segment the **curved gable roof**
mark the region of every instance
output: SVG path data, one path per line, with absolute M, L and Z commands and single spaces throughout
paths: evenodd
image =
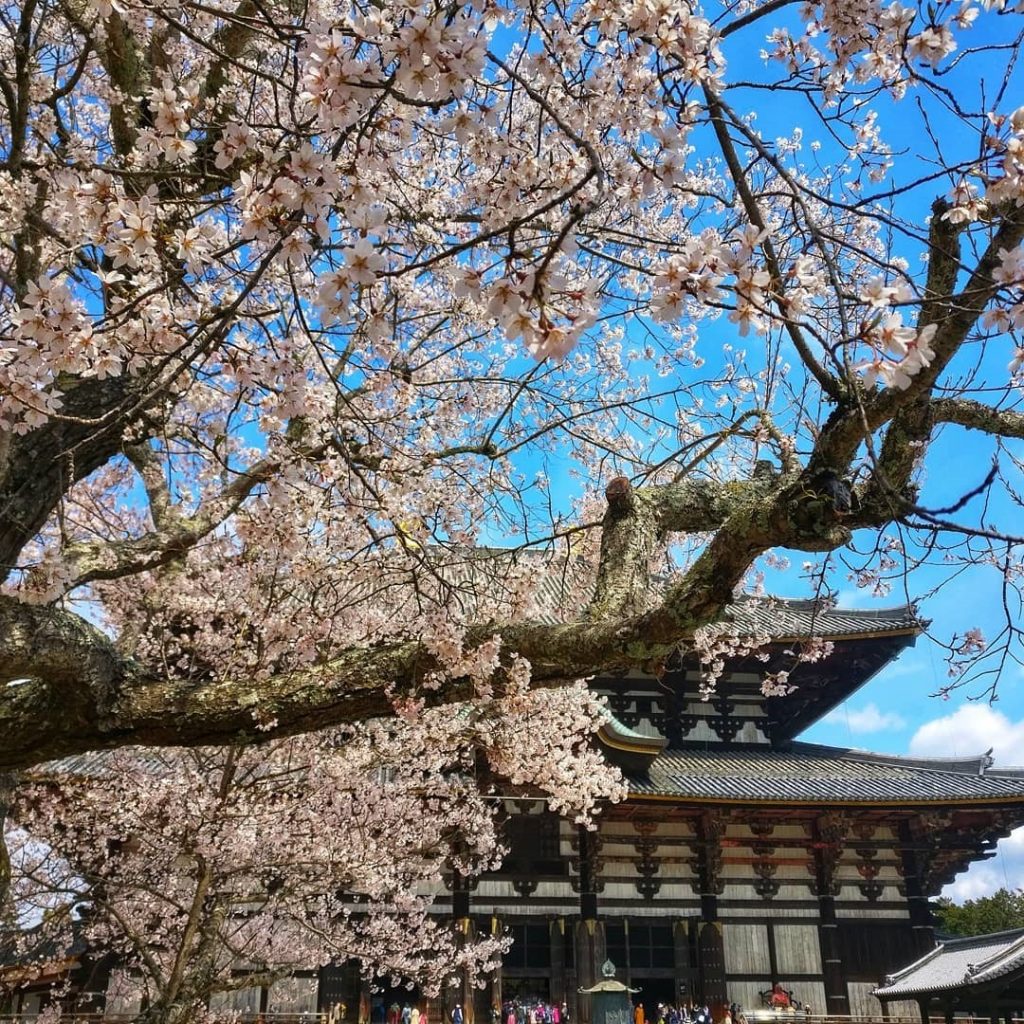
M 875 990 L 873 994 L 880 999 L 902 998 L 961 989 L 968 990 L 1024 972 L 1024 928 L 1010 931 L 944 941 L 915 962 L 887 977 L 884 985 Z

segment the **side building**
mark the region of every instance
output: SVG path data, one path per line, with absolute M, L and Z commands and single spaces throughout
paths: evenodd
M 589 1005 L 577 992 L 595 983 L 606 958 L 616 965 L 619 979 L 640 990 L 650 1020 L 657 1002 L 699 1001 L 720 1009 L 732 1001 L 753 1009 L 776 982 L 818 1014 L 879 1014 L 882 1008 L 871 992 L 887 974 L 934 945 L 928 900 L 972 862 L 993 855 L 996 841 L 1024 822 L 1024 769 L 993 769 L 991 758 L 929 759 L 884 755 L 798 742 L 796 736 L 842 702 L 914 640 L 921 628 L 911 608 L 874 612 L 825 610 L 805 601 L 746 611 L 748 630 L 768 626 L 774 639 L 767 659 L 731 659 L 710 700 L 701 699 L 699 666 L 683 662 L 658 678 L 640 674 L 598 679 L 592 685 L 607 696 L 613 717 L 599 735 L 608 756 L 621 765 L 629 781 L 629 799 L 606 810 L 596 831 L 581 830 L 547 812 L 542 801 L 507 801 L 506 839 L 512 850 L 500 872 L 471 881 L 455 880 L 438 902 L 464 930 L 511 931 L 514 941 L 499 974 L 485 990 L 461 993 L 473 1020 L 489 1023 L 493 1008 L 510 998 L 568 1004 L 572 1021 L 589 1024 Z M 792 669 L 789 694 L 764 696 L 765 675 L 793 665 L 792 645 L 811 634 L 831 641 L 831 654 Z M 888 1005 L 891 1016 L 919 1015 L 916 1003 Z

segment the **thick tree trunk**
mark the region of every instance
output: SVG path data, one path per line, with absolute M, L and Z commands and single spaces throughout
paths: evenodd
M 123 378 L 104 379 L 68 384 L 62 398 L 61 419 L 51 421 L 25 435 L 11 437 L 0 459 L 0 582 L 17 566 L 19 556 L 27 543 L 36 536 L 56 510 L 70 486 L 83 479 L 108 462 L 121 451 L 125 426 L 139 416 L 140 380 L 129 388 Z

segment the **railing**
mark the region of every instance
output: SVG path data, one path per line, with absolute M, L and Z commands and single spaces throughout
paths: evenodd
M 807 1013 L 803 1011 L 756 1009 L 744 1014 L 750 1024 L 814 1024 L 922 1024 L 921 1014 L 885 1015 L 881 1013 L 868 1015 L 842 1015 Z M 1004 1018 L 991 1019 L 985 1016 L 979 1016 L 960 1011 L 954 1017 L 956 1024 L 1003 1024 Z M 930 1013 L 929 1024 L 945 1024 L 945 1015 L 941 1013 Z M 1009 1024 L 1024 1024 L 1024 1019 L 1012 1018 Z
M 793 1020 L 793 1024 L 922 1024 L 921 1014 L 884 1016 L 880 1013 L 873 1015 L 854 1015 L 846 1016 L 838 1015 L 806 1014 L 798 1012 L 783 1015 Z M 969 1020 L 975 1024 L 993 1024 L 988 1017 L 973 1017 L 962 1013 L 955 1018 L 961 1024 L 965 1024 Z M 930 1015 L 930 1024 L 945 1024 L 945 1016 L 941 1014 Z M 997 1020 L 995 1024 L 1001 1024 Z
M 744 1013 L 750 1024 L 922 1024 L 921 1014 L 885 1015 L 881 1013 L 867 1015 L 843 1015 L 808 1013 L 800 1010 L 791 1011 L 784 1010 L 755 1009 Z M 979 1016 L 960 1011 L 953 1017 L 957 1024 L 1003 1024 L 1004 1018 L 991 1019 L 985 1016 Z M 945 1014 L 936 1012 L 929 1015 L 929 1024 L 945 1024 Z M 1009 1024 L 1024 1024 L 1024 1019 L 1012 1018 Z
M 752 1024 L 766 1024 L 770 1021 L 797 1024 L 923 1024 L 920 1015 L 884 1016 L 880 1013 L 871 1015 L 832 1015 L 784 1011 L 758 1010 L 745 1014 Z M 229 1013 L 208 1020 L 225 1024 L 347 1024 L 355 1024 L 355 1018 L 349 1015 L 344 1018 L 324 1012 L 273 1012 L 257 1013 L 245 1012 Z M 138 1018 L 138 1014 L 66 1011 L 60 1018 L 60 1024 L 133 1024 Z M 35 1024 L 41 1014 L 35 1013 L 0 1014 L 0 1024 Z M 961 1012 L 954 1017 L 957 1024 L 1003 1024 L 1004 1018 L 993 1019 Z M 932 1013 L 929 1024 L 945 1024 L 945 1015 Z M 1024 1018 L 1011 1018 L 1010 1024 L 1024 1024 Z

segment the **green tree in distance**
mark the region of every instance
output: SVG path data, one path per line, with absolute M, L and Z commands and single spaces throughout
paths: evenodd
M 933 908 L 939 931 L 959 936 L 970 936 L 1024 927 L 1024 888 L 1010 889 L 1003 887 L 990 896 L 982 897 L 957 904 L 947 897 L 942 897 L 933 902 Z

